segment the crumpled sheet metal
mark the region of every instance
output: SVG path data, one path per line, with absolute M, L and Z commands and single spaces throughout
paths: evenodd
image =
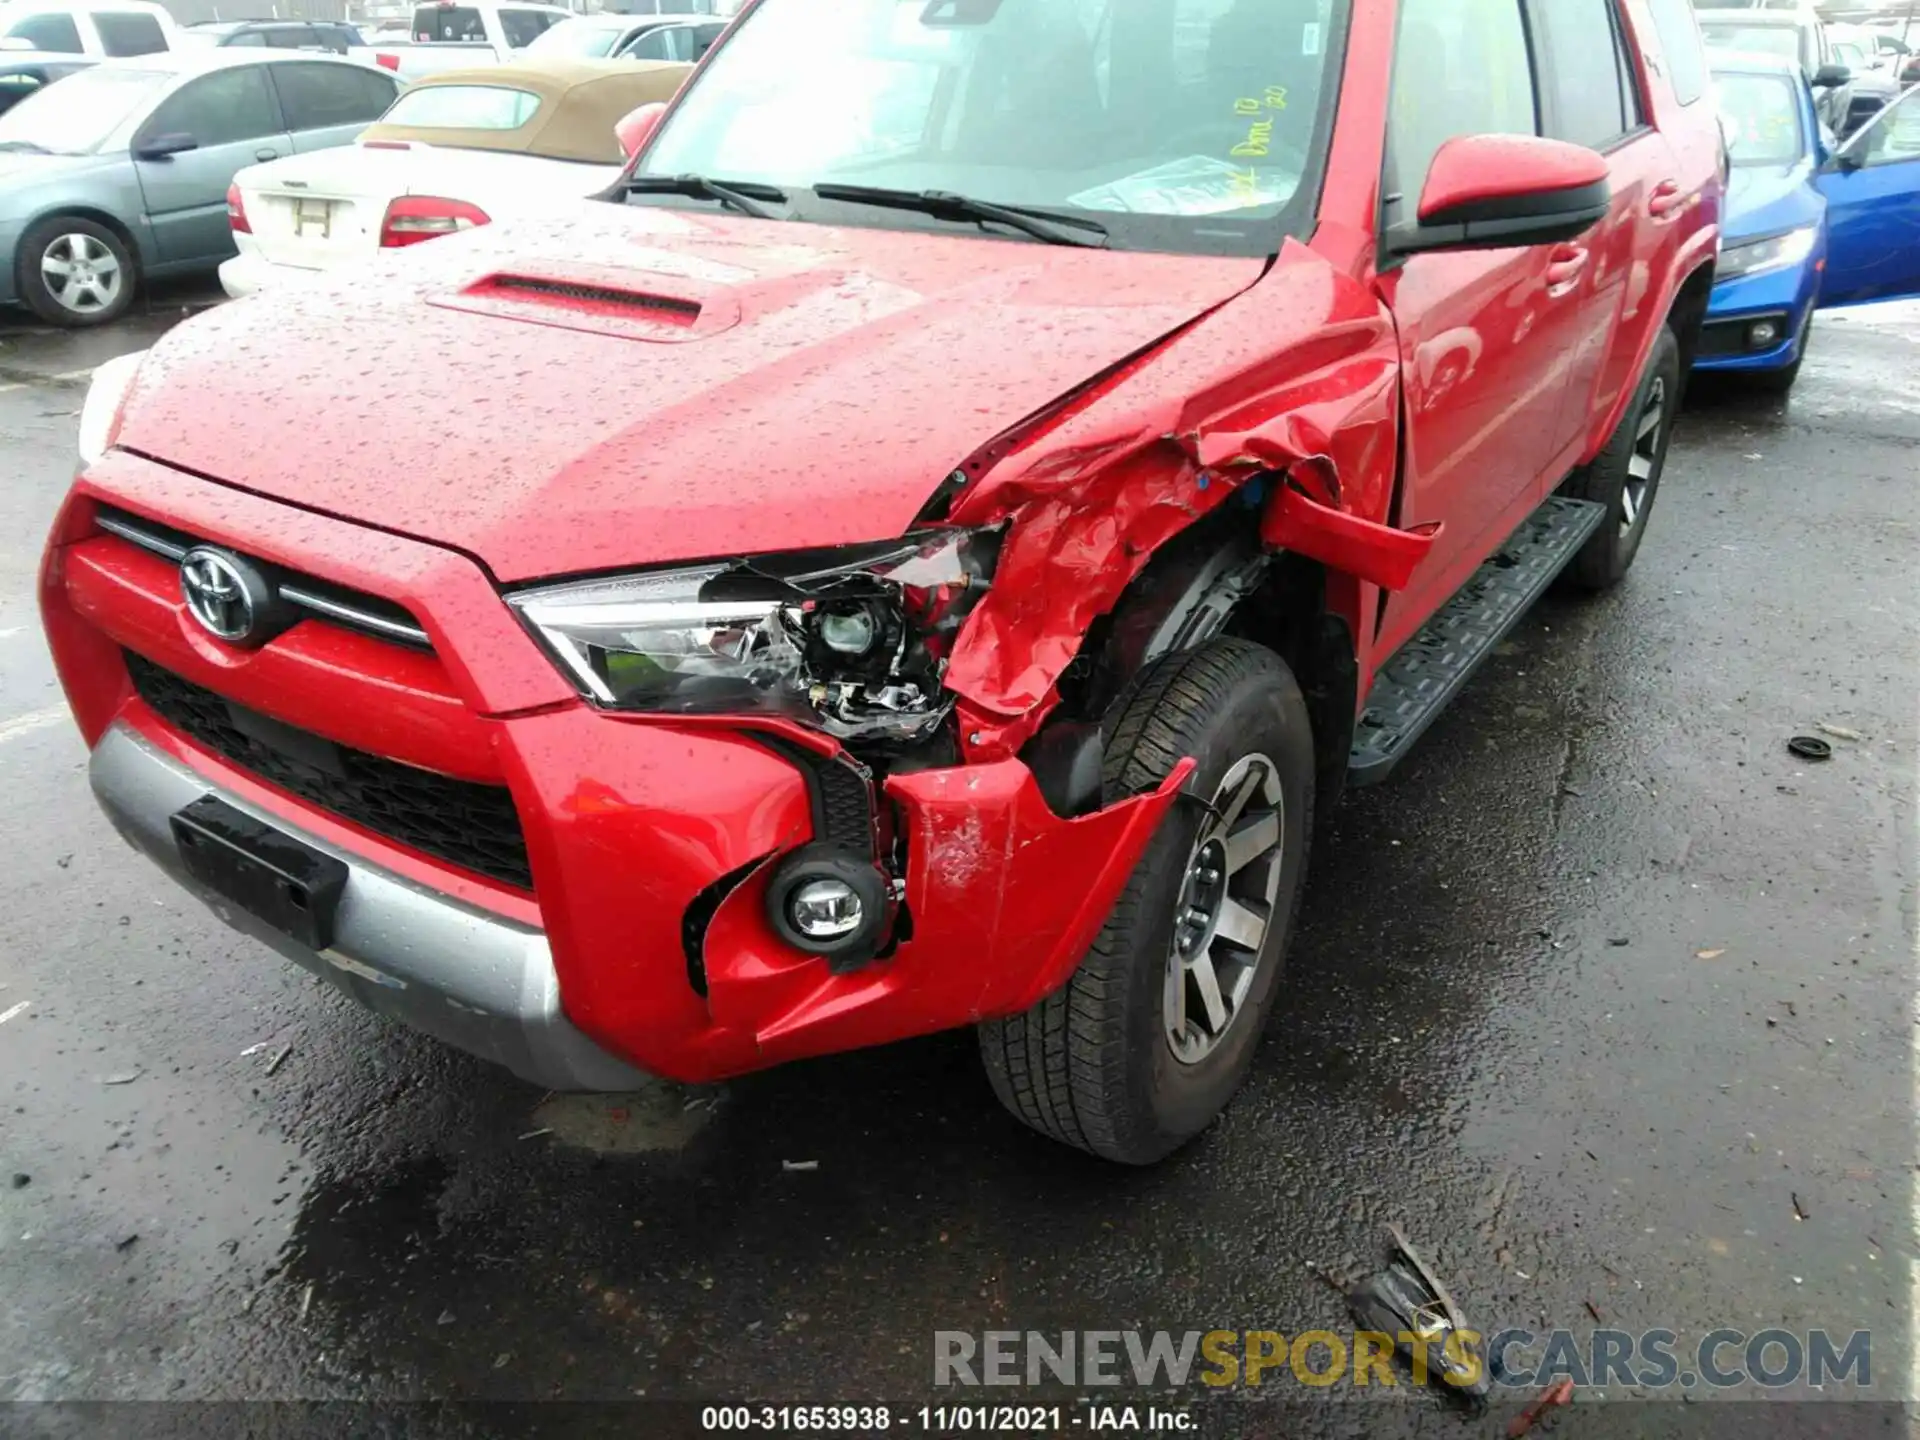
M 1348 570 L 1369 556 L 1368 536 L 1393 548 L 1385 522 L 1394 480 L 1399 396 L 1398 344 L 1391 320 L 1372 293 L 1291 242 L 1273 274 L 1170 340 L 1148 365 L 1133 365 L 1086 397 L 1037 422 L 962 495 L 952 514 L 961 525 L 1012 521 L 992 590 L 968 622 L 949 665 L 945 684 L 958 696 L 969 761 L 996 760 L 1018 749 L 1039 727 L 1057 700 L 1056 686 L 1092 625 L 1112 608 L 1161 545 L 1225 503 L 1274 505 L 1262 528 L 1267 540 Z M 1364 527 L 1331 544 L 1321 538 L 1320 510 Z M 1373 583 L 1405 576 L 1393 563 L 1359 576 Z M 1285 483 L 1246 491 L 1249 480 L 1285 476 Z M 1304 491 L 1303 502 L 1279 499 L 1288 486 Z

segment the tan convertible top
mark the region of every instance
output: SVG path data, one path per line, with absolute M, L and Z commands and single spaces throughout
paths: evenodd
M 624 159 L 613 127 L 638 105 L 671 99 L 693 66 L 680 62 L 558 59 L 444 71 L 426 76 L 406 88 L 405 95 L 424 89 L 454 86 L 508 88 L 537 96 L 540 103 L 525 123 L 513 130 L 374 124 L 359 135 L 360 141 L 414 141 L 443 146 L 522 153 L 561 160 L 617 164 Z

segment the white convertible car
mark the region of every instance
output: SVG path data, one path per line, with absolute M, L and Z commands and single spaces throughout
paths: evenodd
M 219 267 L 226 292 L 239 298 L 272 284 L 509 216 L 550 214 L 556 205 L 579 202 L 615 180 L 625 159 L 614 126 L 635 107 L 670 99 L 692 67 L 684 63 L 563 59 L 443 72 L 413 84 L 352 144 L 252 166 L 239 172 L 228 194 L 229 217 L 239 254 Z

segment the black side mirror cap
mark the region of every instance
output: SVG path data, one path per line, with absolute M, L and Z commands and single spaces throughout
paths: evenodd
M 1851 83 L 1854 77 L 1851 68 L 1841 64 L 1829 64 L 1820 68 L 1811 81 L 1812 87 L 1818 89 L 1831 89 L 1843 87 Z
M 173 155 L 200 148 L 196 136 L 183 132 L 172 132 L 150 137 L 135 144 L 132 148 L 133 157 L 138 160 L 169 160 Z

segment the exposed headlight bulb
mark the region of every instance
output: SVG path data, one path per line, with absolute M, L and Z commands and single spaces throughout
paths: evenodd
M 837 654 L 853 657 L 863 656 L 871 651 L 879 638 L 880 626 L 871 612 L 865 608 L 841 613 L 828 612 L 821 615 L 818 622 L 818 635 L 821 643 Z

